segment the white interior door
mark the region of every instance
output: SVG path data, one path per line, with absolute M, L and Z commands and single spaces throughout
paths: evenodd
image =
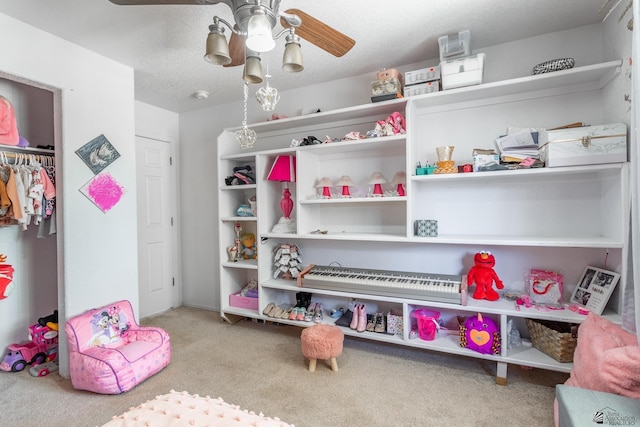
M 175 175 L 171 157 L 172 143 L 143 137 L 136 137 L 137 177 L 139 282 L 140 317 L 162 312 L 177 305 L 178 295 L 174 278 L 174 259 L 175 248 L 173 228 L 173 216 Z

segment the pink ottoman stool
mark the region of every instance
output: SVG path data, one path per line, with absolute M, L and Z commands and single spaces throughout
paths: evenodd
M 344 335 L 340 328 L 336 326 L 324 324 L 319 324 L 304 329 L 301 334 L 302 352 L 305 357 L 309 360 L 309 371 L 314 373 L 316 366 L 317 359 L 329 359 L 332 371 L 337 371 L 338 369 L 336 358 L 341 355 L 343 348 Z

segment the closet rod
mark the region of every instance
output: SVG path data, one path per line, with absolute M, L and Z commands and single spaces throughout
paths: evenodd
M 2 150 L 0 150 L 3 154 L 2 155 L 8 157 L 6 158 L 18 159 L 22 158 L 26 160 L 33 158 L 37 161 L 43 160 L 43 158 L 49 158 L 53 159 L 55 156 L 51 155 L 35 154 L 22 153 L 10 152 Z

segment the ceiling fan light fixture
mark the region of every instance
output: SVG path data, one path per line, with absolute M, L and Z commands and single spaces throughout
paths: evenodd
M 253 55 L 249 52 L 247 52 L 247 57 L 245 63 L 243 74 L 243 78 L 247 83 L 252 84 L 257 84 L 262 83 L 263 79 L 263 72 L 260 57 L 254 54 Z
M 210 31 L 207 37 L 206 46 L 206 51 L 204 57 L 205 60 L 216 65 L 226 65 L 231 63 L 231 57 L 229 53 L 229 48 L 224 33 L 224 28 L 216 22 L 208 27 Z
M 286 37 L 286 41 L 285 50 L 283 56 L 283 62 L 282 67 L 284 71 L 291 72 L 301 72 L 304 68 L 303 64 L 302 53 L 300 43 L 300 38 L 292 32 Z
M 272 32 L 272 26 L 263 9 L 259 7 L 252 8 L 252 14 L 247 25 L 247 31 L 246 46 L 251 50 L 258 52 L 267 52 L 273 50 L 276 44 Z

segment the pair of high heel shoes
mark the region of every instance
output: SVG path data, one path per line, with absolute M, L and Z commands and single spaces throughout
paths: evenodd
M 350 328 L 359 332 L 364 332 L 367 326 L 367 322 L 366 305 L 362 304 L 356 304 L 353 308 L 353 312 L 352 319 L 350 324 Z

